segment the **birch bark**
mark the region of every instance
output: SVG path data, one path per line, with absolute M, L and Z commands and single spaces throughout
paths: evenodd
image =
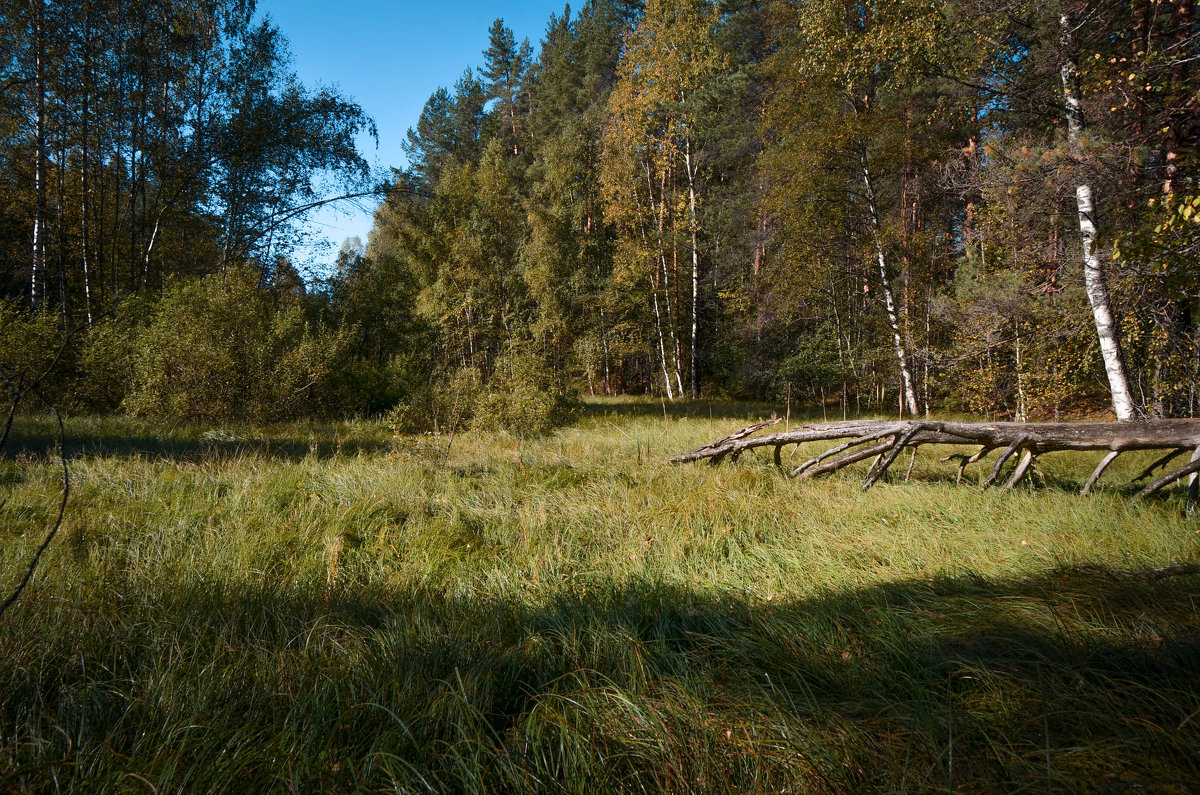
M 1107 286 L 1102 262 L 1096 247 L 1097 234 L 1095 200 L 1091 186 L 1083 176 L 1076 171 L 1076 198 L 1082 244 L 1085 289 L 1092 310 L 1110 390 L 1113 408 L 1118 420 L 1125 421 L 1135 419 L 1135 410 L 1128 380 L 1110 295 Z M 1073 157 L 1080 157 L 1080 137 L 1085 127 L 1077 76 L 1075 40 L 1075 23 L 1070 14 L 1065 13 L 1060 16 L 1062 59 L 1060 70 L 1068 132 L 1068 145 Z
M 659 197 L 656 204 L 648 163 L 646 169 L 650 208 L 657 217 L 657 240 L 658 252 L 657 263 L 661 270 L 661 275 L 667 319 L 667 329 L 671 339 L 671 348 L 674 354 L 672 365 L 678 394 L 682 397 L 684 392 L 682 383 L 679 347 L 676 331 L 676 321 L 672 308 L 670 270 L 667 262 L 665 246 L 665 217 L 666 171 L 662 172 Z M 657 293 L 655 293 L 655 310 L 658 315 Z M 668 384 L 668 396 L 673 398 L 673 394 Z M 665 350 L 664 352 L 664 368 L 666 365 Z
M 668 369 L 666 354 L 666 348 L 662 324 L 662 319 L 658 301 L 658 291 L 657 278 L 658 265 L 657 261 L 649 277 L 658 343 L 661 363 L 667 395 L 670 400 L 674 401 L 674 394 Z M 647 245 L 647 235 L 643 224 L 641 231 L 643 245 Z M 649 197 L 651 213 L 653 213 L 653 194 L 651 189 Z M 651 185 L 647 172 L 647 183 Z M 661 243 L 659 252 L 661 256 Z M 665 273 L 665 264 L 663 272 Z
M 45 3 L 39 1 L 35 23 L 35 82 L 36 104 L 35 137 L 35 206 L 32 236 L 32 255 L 30 289 L 30 301 L 32 309 L 39 310 L 44 299 L 45 251 L 45 228 L 47 211 L 46 192 L 46 116 L 45 101 L 46 89 L 45 66 Z
M 694 172 L 690 155 L 690 136 L 685 143 L 685 167 L 688 179 L 692 270 L 691 275 L 692 288 L 691 301 L 690 380 L 691 395 L 694 399 L 699 397 L 697 359 L 698 335 L 698 293 L 699 271 L 697 240 L 697 222 L 696 197 L 694 183 Z
M 895 352 L 902 378 L 906 407 L 911 417 L 919 414 L 911 373 L 908 363 L 909 356 L 904 344 L 894 298 L 887 272 L 886 258 L 882 239 L 878 212 L 871 175 L 866 155 L 863 153 L 861 161 L 862 165 L 862 174 L 871 222 L 877 262 L 888 319 L 892 333 Z
M 88 327 L 93 325 L 90 261 L 89 219 L 90 215 L 89 144 L 90 100 L 91 86 L 91 27 L 90 6 L 85 3 L 84 10 L 83 73 L 83 88 L 81 126 L 80 224 L 81 246 L 81 254 L 86 318 Z

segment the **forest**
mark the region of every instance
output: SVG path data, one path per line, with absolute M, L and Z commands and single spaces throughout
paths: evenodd
M 1200 432 L 1200 32 L 1192 0 L 593 0 L 550 14 L 537 41 L 521 39 L 493 9 L 453 9 L 488 45 L 432 93 L 403 136 L 403 162 L 375 165 L 370 147 L 388 132 L 331 74 L 303 80 L 286 33 L 255 0 L 16 0 L 0 5 L 0 501 L 0 792 L 899 792 L 1200 791 L 1200 532 L 1196 525 Z M 373 211 L 371 232 L 320 252 L 317 214 L 341 206 Z M 367 26 L 382 6 L 361 0 L 343 13 Z
M 818 404 L 838 413 L 954 411 L 1017 420 L 1115 414 L 1118 418 L 1195 416 L 1200 362 L 1197 263 L 1196 41 L 1191 1 L 1070 3 L 782 2 L 591 2 L 551 17 L 536 51 L 496 19 L 480 61 L 431 96 L 405 142 L 408 164 L 385 178 L 371 172 L 354 136 L 373 127 L 367 112 L 329 87 L 305 87 L 290 71 L 286 37 L 268 21 L 251 24 L 252 2 L 23 3 L 4 13 L 0 169 L 5 173 L 0 241 L 8 374 L 31 372 L 67 332 L 73 338 L 48 388 L 66 409 L 217 421 L 385 415 L 414 430 L 476 415 L 537 431 L 564 422 L 576 394 L 650 394 L 672 399 L 721 396 Z M 367 245 L 348 239 L 333 264 L 305 278 L 291 258 L 307 211 L 330 201 L 382 198 Z

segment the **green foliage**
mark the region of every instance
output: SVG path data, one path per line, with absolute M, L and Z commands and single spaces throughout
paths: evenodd
M 470 427 L 482 430 L 504 430 L 517 437 L 539 437 L 570 423 L 578 411 L 578 399 L 546 365 L 545 361 L 534 355 L 515 353 L 501 359 L 491 377 L 486 379 L 477 368 L 460 368 L 445 382 L 435 382 L 413 391 L 408 398 L 388 414 L 387 422 L 394 431 L 405 433 L 424 432 L 455 432 Z
M 344 353 L 330 379 L 327 389 L 330 403 L 346 413 L 378 415 L 407 400 L 418 390 L 428 387 L 434 368 L 434 346 L 436 338 L 430 324 L 420 317 L 415 306 L 418 287 L 416 277 L 406 260 L 395 255 L 394 246 L 384 242 L 374 246 L 370 258 L 359 257 L 334 278 L 329 287 L 330 315 L 346 340 Z M 388 210 L 381 210 L 381 222 Z
M 778 396 L 791 384 L 797 396 L 889 411 L 902 379 L 914 389 L 909 404 L 1020 418 L 1106 410 L 1095 322 L 1083 289 L 1077 189 L 1087 185 L 1096 199 L 1099 258 L 1142 414 L 1185 417 L 1200 411 L 1200 260 L 1195 39 L 1187 3 L 1051 7 L 1024 2 L 994 8 L 971 0 L 761 2 L 757 0 L 596 0 L 551 16 L 538 51 L 496 19 L 478 63 L 432 94 L 407 138 L 408 163 L 377 215 L 369 246 L 347 245 L 324 294 L 309 296 L 287 257 L 296 240 L 289 207 L 321 198 L 322 174 L 356 191 L 366 169 L 351 140 L 371 123 L 357 106 L 328 90 L 308 90 L 291 73 L 282 32 L 238 14 L 238 2 L 165 2 L 163 16 L 132 10 L 139 42 L 105 1 L 46 6 L 48 37 L 30 14 L 0 15 L 0 41 L 14 44 L 0 77 L 20 89 L 0 98 L 0 170 L 12 188 L 0 196 L 0 263 L 11 296 L 29 294 L 31 307 L 60 309 L 61 327 L 92 326 L 63 360 L 61 392 L 73 406 L 242 419 L 325 410 L 376 416 L 392 411 L 398 428 L 440 427 L 455 411 L 442 393 L 457 383 L 461 416 L 517 428 L 555 426 L 561 397 L 576 389 L 604 392 Z M 195 334 L 207 376 L 149 373 L 186 359 L 161 323 L 152 345 L 139 347 L 149 317 L 106 318 L 135 292 L 152 302 L 172 274 L 211 274 L 238 260 L 256 263 L 279 307 L 248 313 L 241 341 L 229 345 Z M 1082 122 L 1065 133 L 1063 71 L 1077 73 Z M 106 129 L 141 130 L 136 164 L 108 134 Z M 31 263 L 32 212 L 49 250 Z M 30 169 L 45 160 L 47 192 L 30 189 Z M 34 102 L 42 94 L 53 98 L 39 132 Z M 132 83 L 162 106 L 124 100 Z M 212 404 L 179 398 L 180 391 L 212 392 Z M 517 363 L 512 352 L 536 352 L 536 366 Z M 301 302 L 310 328 L 284 303 Z
M 295 76 L 285 35 L 244 0 L 158 0 L 150 5 L 91 0 L 85 3 L 42 2 L 3 6 L 0 15 L 0 187 L 0 272 L 6 297 L 19 297 L 36 310 L 61 314 L 64 326 L 93 325 L 135 293 L 155 295 L 171 276 L 209 274 L 231 263 L 256 260 L 267 266 L 299 242 L 305 207 L 341 193 L 362 195 L 372 190 L 369 164 L 358 150 L 358 136 L 375 134 L 374 124 L 361 108 L 331 87 L 307 87 Z
M 407 398 L 390 411 L 385 418 L 388 425 L 396 433 L 455 433 L 468 427 L 482 396 L 482 376 L 476 368 L 461 368 L 446 383 L 431 381 L 411 391 Z
M 782 384 L 792 384 L 795 396 L 806 393 L 814 398 L 824 390 L 834 393 L 842 388 L 845 381 L 852 376 L 834 329 L 818 327 L 804 337 L 796 347 L 793 355 L 781 362 L 776 372 L 778 381 Z
M 74 402 L 77 407 L 93 412 L 115 412 L 121 408 L 136 378 L 135 364 L 138 356 L 139 342 L 155 309 L 153 302 L 145 299 L 132 298 L 120 305 L 113 316 L 102 319 L 88 330 L 81 343 L 78 359 L 78 373 L 75 385 Z
M 58 317 L 45 313 L 31 314 L 9 301 L 0 300 L 0 373 L 12 388 L 19 390 L 33 382 L 50 368 L 63 342 L 63 334 Z
M 275 307 L 269 294 L 258 286 L 258 273 L 242 268 L 198 279 L 179 281 L 168 288 L 156 308 L 152 322 L 138 335 L 133 365 L 134 380 L 124 403 L 130 412 L 159 419 L 222 422 L 280 419 L 310 414 L 319 408 L 321 392 L 337 362 L 344 340 L 338 336 L 316 333 L 309 327 L 298 304 Z
M 539 357 L 526 353 L 512 353 L 505 356 L 498 364 L 495 372 L 480 395 L 473 410 L 474 426 L 482 428 L 502 428 L 519 437 L 538 437 L 567 424 L 574 418 L 578 406 L 576 396 L 546 365 Z

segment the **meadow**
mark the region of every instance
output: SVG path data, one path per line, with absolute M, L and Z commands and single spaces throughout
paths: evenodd
M 719 467 L 667 464 L 666 455 L 710 441 L 778 407 L 715 402 L 669 405 L 631 399 L 592 399 L 572 426 L 540 440 L 469 431 L 452 436 L 396 435 L 377 421 L 224 428 L 168 427 L 122 418 L 71 418 L 67 423 L 71 494 L 64 524 L 28 590 L 0 622 L 0 792 L 38 791 L 757 792 L 1015 792 L 1200 789 L 1200 578 L 1148 579 L 1137 571 L 1200 560 L 1200 521 L 1184 512 L 1183 489 L 1130 507 L 1128 481 L 1152 456 L 1122 456 L 1093 495 L 1076 494 L 1099 455 L 1047 455 L 1034 482 L 1007 493 L 974 487 L 986 466 L 955 487 L 955 467 L 923 448 L 908 482 L 899 473 L 862 494 L 861 465 L 822 481 L 787 481 L 764 454 Z M 20 418 L 0 465 L 0 582 L 6 594 L 55 515 L 61 483 L 49 418 Z

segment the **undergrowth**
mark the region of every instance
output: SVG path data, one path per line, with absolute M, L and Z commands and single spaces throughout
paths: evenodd
M 749 405 L 591 400 L 575 425 L 538 441 L 479 431 L 446 436 L 393 436 L 383 423 L 170 429 L 132 420 L 76 419 L 69 423 L 73 493 L 63 531 L 23 599 L 0 622 L 0 790 L 205 791 L 835 791 L 1037 791 L 1139 788 L 1182 792 L 1200 789 L 1200 629 L 1195 578 L 1138 579 L 1128 572 L 1200 559 L 1200 524 L 1183 513 L 1182 491 L 1132 508 L 1124 484 L 1150 457 L 1118 458 L 1097 494 L 1076 495 L 1099 455 L 1048 455 L 1035 482 L 1008 494 L 953 485 L 954 467 L 923 448 L 910 482 L 897 477 L 860 494 L 860 467 L 827 480 L 788 482 L 763 457 L 717 468 L 665 464 L 665 455 L 718 438 L 764 410 Z M 54 510 L 57 488 L 49 423 L 25 419 L 0 464 L 0 570 L 5 588 L 31 553 Z

